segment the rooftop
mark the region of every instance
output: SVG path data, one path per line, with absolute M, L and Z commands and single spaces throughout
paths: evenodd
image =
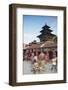
M 53 41 L 47 41 L 43 43 L 37 43 L 35 44 L 31 43 L 33 44 L 24 45 L 24 49 L 32 49 L 41 48 L 44 47 L 42 48 L 47 48 L 51 47 L 49 48 L 53 47 L 57 47 L 57 43 L 56 43 Z

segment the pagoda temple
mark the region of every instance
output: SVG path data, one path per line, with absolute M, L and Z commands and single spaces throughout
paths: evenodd
M 40 40 L 40 42 L 50 41 L 54 39 L 52 38 L 57 38 L 57 36 L 53 34 L 52 35 L 52 30 L 50 28 L 46 23 L 42 28 L 41 32 L 40 30 L 41 34 L 38 36 L 37 36 Z
M 24 55 L 24 60 L 31 60 L 31 56 L 33 52 L 35 54 L 33 55 L 40 56 L 38 55 L 42 52 L 44 52 L 45 56 L 45 60 L 50 60 L 55 57 L 57 57 L 57 36 L 54 34 L 52 34 L 52 30 L 50 28 L 46 23 L 44 27 L 43 25 L 41 32 L 40 30 L 41 34 L 38 36 L 37 36 L 40 40 L 40 42 L 36 42 L 36 40 L 35 40 L 32 42 L 28 44 L 24 45 L 24 52 L 22 53 L 24 53 L 23 57 Z

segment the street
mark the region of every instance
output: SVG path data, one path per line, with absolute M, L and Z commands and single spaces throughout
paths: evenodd
M 32 70 L 32 64 L 31 61 L 27 61 L 25 60 L 25 61 L 23 61 L 23 74 L 34 74 Z M 53 68 L 52 63 L 46 63 L 43 71 L 40 72 L 40 74 L 55 73 L 57 72 L 55 68 Z M 53 69 L 52 69 L 53 68 Z

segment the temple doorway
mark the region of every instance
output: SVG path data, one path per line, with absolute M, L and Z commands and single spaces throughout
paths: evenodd
M 53 57 L 53 52 L 51 51 L 49 51 L 49 59 L 52 59 Z
M 56 55 L 57 58 L 57 51 L 55 51 Z

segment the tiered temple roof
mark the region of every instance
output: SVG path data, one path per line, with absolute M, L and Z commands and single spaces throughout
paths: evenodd
M 51 40 L 54 36 L 55 37 L 57 36 L 54 34 L 52 34 L 52 30 L 50 28 L 46 23 L 44 27 L 43 25 L 41 32 L 40 30 L 41 34 L 37 36 L 40 40 L 40 42 Z

